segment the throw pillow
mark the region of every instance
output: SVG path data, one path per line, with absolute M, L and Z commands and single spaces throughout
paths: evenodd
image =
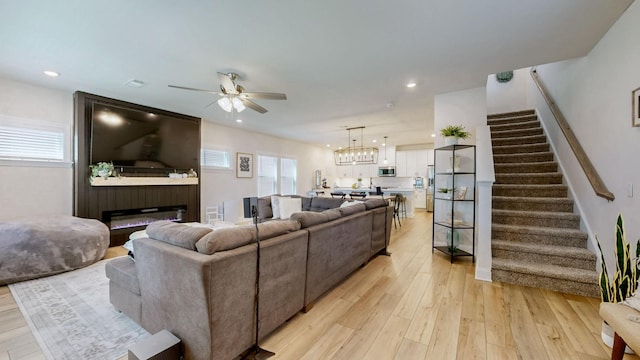
M 279 219 L 280 217 L 280 199 L 284 198 L 285 197 L 275 196 L 271 196 L 271 200 L 272 214 L 273 214 L 272 219 Z
M 300 198 L 279 198 L 280 214 L 280 219 L 289 219 L 291 215 L 295 212 L 300 212 L 302 207 Z

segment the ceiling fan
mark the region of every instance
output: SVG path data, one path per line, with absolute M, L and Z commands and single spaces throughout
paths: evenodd
M 231 112 L 234 108 L 239 112 L 243 111 L 245 108 L 249 108 L 260 113 L 266 113 L 268 110 L 249 99 L 280 100 L 286 100 L 286 94 L 281 93 L 261 92 L 245 92 L 243 87 L 234 82 L 238 78 L 238 74 L 232 72 L 228 73 L 217 72 L 220 82 L 220 91 L 208 90 L 179 86 L 169 85 L 169 87 L 187 90 L 205 92 L 215 94 L 222 96 L 219 100 L 215 101 L 224 111 Z

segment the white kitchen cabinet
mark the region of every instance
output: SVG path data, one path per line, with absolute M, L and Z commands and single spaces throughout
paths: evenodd
M 434 151 L 433 149 L 429 149 L 428 151 L 427 149 L 427 165 L 434 165 Z
M 418 176 L 427 177 L 427 167 L 429 164 L 433 164 L 433 150 L 408 150 L 404 151 L 396 151 L 396 170 L 397 176 L 406 177 L 414 177 Z M 431 163 L 429 163 L 429 157 L 431 153 Z
M 395 156 L 396 176 L 406 177 L 407 176 L 407 151 L 396 151 Z
M 415 189 L 414 196 L 414 207 L 417 208 L 426 209 L 427 205 L 427 190 L 425 189 Z

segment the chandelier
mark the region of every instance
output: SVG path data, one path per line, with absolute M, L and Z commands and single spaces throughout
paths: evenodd
M 334 159 L 336 165 L 345 165 L 368 164 L 377 164 L 378 160 L 378 148 L 374 147 L 365 147 L 363 141 L 363 132 L 364 126 L 360 126 L 362 127 L 347 128 L 349 135 L 349 144 L 347 148 L 344 148 L 334 151 Z M 355 138 L 351 140 L 351 130 L 357 130 L 357 128 L 361 130 L 360 146 L 357 146 Z M 353 146 L 351 145 L 351 141 L 353 141 Z

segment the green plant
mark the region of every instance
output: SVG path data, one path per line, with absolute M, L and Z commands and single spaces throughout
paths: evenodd
M 596 236 L 597 245 L 601 255 L 601 271 L 599 277 L 599 285 L 601 289 L 601 298 L 603 302 L 611 302 L 615 303 L 623 301 L 634 294 L 637 288 L 640 271 L 638 260 L 640 256 L 640 239 L 636 245 L 636 257 L 632 259 L 630 256 L 630 245 L 625 238 L 622 215 L 619 213 L 616 224 L 616 250 L 615 254 L 616 260 L 616 271 L 612 280 L 609 279 L 605 261 L 600 244 Z
M 115 170 L 112 162 L 99 162 L 94 165 L 90 165 L 90 172 L 91 170 L 90 181 L 92 182 L 94 178 L 101 177 L 105 179 L 114 174 Z
M 457 189 L 454 188 L 438 188 L 438 192 L 446 194 L 446 193 L 453 192 Z
M 469 137 L 470 136 L 469 132 L 465 131 L 465 128 L 461 125 L 450 125 L 440 130 L 442 136 L 445 137 L 454 137 L 460 139 L 465 139 Z

